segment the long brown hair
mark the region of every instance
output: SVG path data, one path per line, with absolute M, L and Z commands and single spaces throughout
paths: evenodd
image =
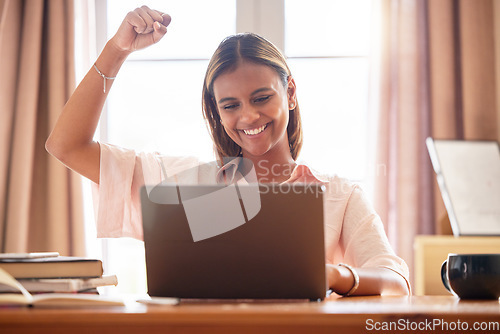
M 215 99 L 213 89 L 213 85 L 216 78 L 222 74 L 236 69 L 238 63 L 243 60 L 271 67 L 279 76 L 285 88 L 288 86 L 288 80 L 291 75 L 290 70 L 283 55 L 271 42 L 260 36 L 252 33 L 244 33 L 230 36 L 222 41 L 213 55 L 209 63 L 204 80 L 202 100 L 203 115 L 208 124 L 215 150 L 220 163 L 227 157 L 235 157 L 239 155 L 241 151 L 241 147 L 234 142 L 227 134 L 222 126 Z M 287 132 L 291 156 L 295 161 L 298 156 L 302 146 L 303 137 L 299 106 L 297 102 L 293 110 L 289 110 L 289 122 L 287 128 Z

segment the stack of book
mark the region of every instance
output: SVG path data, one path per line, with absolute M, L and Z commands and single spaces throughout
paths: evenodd
M 47 293 L 77 293 L 98 294 L 97 288 L 102 286 L 117 285 L 117 278 L 115 275 L 103 276 L 102 260 L 77 257 L 73 257 L 61 256 L 57 253 L 29 253 L 25 254 L 11 253 L 0 253 L 0 268 L 9 274 L 23 286 L 26 290 L 32 294 Z M 0 293 L 8 293 L 19 292 L 19 289 L 0 282 Z

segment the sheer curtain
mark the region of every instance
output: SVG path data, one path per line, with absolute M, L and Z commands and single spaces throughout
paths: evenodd
M 0 252 L 57 251 L 64 255 L 84 255 L 84 239 L 81 200 L 80 178 L 45 152 L 44 143 L 67 99 L 74 88 L 73 33 L 73 1 L 55 0 L 0 0 L 0 74 L 0 190 Z
M 500 36 L 495 36 L 495 15 L 498 15 L 498 0 L 442 0 L 438 1 L 418 0 L 375 0 L 380 16 L 379 50 L 374 56 L 372 83 L 373 108 L 378 117 L 378 125 L 375 163 L 378 167 L 375 182 L 375 205 L 384 222 L 391 242 L 399 255 L 413 268 L 413 239 L 418 234 L 449 234 L 451 230 L 426 149 L 424 140 L 428 136 L 444 139 L 499 140 L 498 120 L 500 113 L 497 106 L 496 85 L 500 84 L 495 76 L 495 44 Z

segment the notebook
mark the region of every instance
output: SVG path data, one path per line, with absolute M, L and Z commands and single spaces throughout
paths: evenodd
M 454 236 L 471 235 L 500 235 L 500 153 L 498 141 L 437 140 L 429 137 L 426 141 L 433 167 L 435 171 L 441 193 L 450 221 Z
M 326 282 L 323 213 L 323 196 L 324 186 L 299 184 L 291 185 L 236 185 L 222 186 L 192 185 L 178 186 L 172 184 L 157 186 L 148 193 L 146 186 L 141 189 L 141 195 L 148 290 L 149 296 L 203 299 L 305 299 L 314 300 L 323 299 L 327 293 Z

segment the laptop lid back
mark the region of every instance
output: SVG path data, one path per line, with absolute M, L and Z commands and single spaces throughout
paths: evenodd
M 323 217 L 323 189 L 321 185 L 275 185 L 188 186 L 164 185 L 155 187 L 148 196 L 145 186 L 141 191 L 148 288 L 150 296 L 189 298 L 271 299 L 275 298 L 322 299 L 326 293 L 325 255 Z

